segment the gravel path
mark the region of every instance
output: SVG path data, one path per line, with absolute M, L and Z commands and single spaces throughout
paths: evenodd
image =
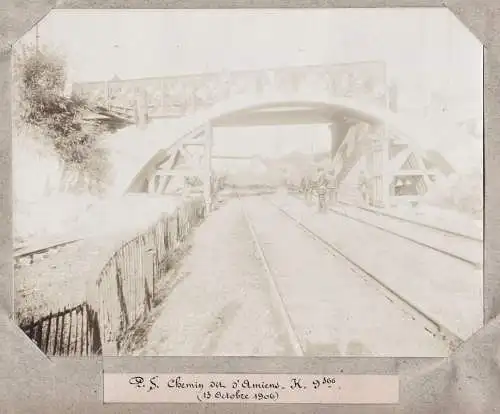
M 214 212 L 193 234 L 191 254 L 186 257 L 179 269 L 181 279 L 162 306 L 161 314 L 152 327 L 145 347 L 135 354 L 139 355 L 188 355 L 263 356 L 292 355 L 278 314 L 273 306 L 262 264 L 254 246 L 249 228 L 243 214 L 241 203 L 238 199 L 233 199 Z
M 375 275 L 394 290 L 463 339 L 467 339 L 482 326 L 483 310 L 482 271 L 473 269 L 471 266 L 456 259 L 414 244 L 380 230 L 330 212 L 325 214 L 316 213 L 315 208 L 294 197 L 287 196 L 274 198 L 287 212 L 303 222 L 309 228 L 334 245 L 353 260 L 371 273 Z

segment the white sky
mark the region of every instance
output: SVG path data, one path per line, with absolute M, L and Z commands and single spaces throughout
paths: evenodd
M 482 97 L 482 45 L 448 9 L 424 8 L 400 9 L 354 9 L 240 10 L 54 10 L 39 25 L 40 44 L 54 47 L 67 56 L 72 81 L 108 80 L 116 73 L 121 78 L 149 77 L 213 71 L 263 68 L 312 64 L 325 64 L 358 61 L 383 60 L 387 63 L 389 76 L 418 90 L 427 89 L 444 92 L 450 90 L 459 95 L 466 95 L 475 100 Z M 23 42 L 34 42 L 35 35 L 33 29 L 24 37 Z

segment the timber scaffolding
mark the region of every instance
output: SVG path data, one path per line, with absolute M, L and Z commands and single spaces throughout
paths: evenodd
M 166 213 L 145 231 L 128 240 L 117 249 L 94 276 L 86 282 L 87 288 L 85 300 L 81 304 L 68 308 L 53 310 L 47 314 L 37 318 L 19 318 L 19 326 L 31 340 L 45 353 L 50 356 L 77 355 L 119 355 L 122 342 L 129 332 L 146 318 L 157 303 L 160 293 L 160 286 L 168 282 L 165 278 L 172 259 L 183 248 L 191 231 L 203 221 L 206 212 L 204 200 L 200 197 L 194 197 L 181 205 L 171 214 Z M 16 261 L 32 254 L 41 254 L 53 246 L 47 246 L 43 249 L 37 248 L 37 252 L 22 251 L 16 254 Z

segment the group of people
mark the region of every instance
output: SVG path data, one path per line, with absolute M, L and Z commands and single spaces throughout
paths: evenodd
M 319 212 L 326 212 L 327 206 L 337 202 L 337 187 L 336 178 L 332 175 L 326 172 L 323 168 L 319 168 L 314 176 L 306 176 L 302 178 L 301 183 L 300 190 L 304 195 L 307 202 L 311 200 L 316 193 Z

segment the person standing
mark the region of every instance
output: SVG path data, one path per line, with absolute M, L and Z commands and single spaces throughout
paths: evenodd
M 326 208 L 327 181 L 325 172 L 324 172 L 323 168 L 319 168 L 317 176 L 315 181 L 316 187 L 316 191 L 318 198 L 318 212 L 324 212 Z
M 362 199 L 364 204 L 368 204 L 367 183 L 367 179 L 365 174 L 362 170 L 359 176 L 359 183 L 358 183 L 360 194 L 361 192 Z
M 302 177 L 300 183 L 299 192 L 305 195 L 306 187 L 306 182 L 305 177 Z
M 312 181 L 310 177 L 306 175 L 305 180 L 305 191 L 304 189 L 305 196 L 305 200 L 306 202 L 310 201 L 312 197 Z
M 325 212 L 326 210 L 326 197 L 327 189 L 325 184 L 324 183 L 319 185 L 317 189 L 318 199 L 318 211 L 321 212 Z
M 337 178 L 332 175 L 328 175 L 327 185 L 328 195 L 328 203 L 329 205 L 338 203 L 337 202 L 338 196 L 337 191 L 338 191 L 336 179 Z

